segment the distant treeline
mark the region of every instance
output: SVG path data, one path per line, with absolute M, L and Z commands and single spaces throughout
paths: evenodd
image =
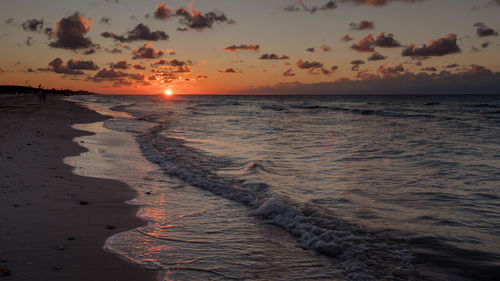
M 53 88 L 51 89 L 37 88 L 25 86 L 7 85 L 0 85 L 0 94 L 37 94 L 41 91 L 46 94 L 51 95 L 62 95 L 66 96 L 73 95 L 82 95 L 97 94 L 95 93 L 81 90 L 77 91 L 70 90 L 66 89 L 57 89 Z

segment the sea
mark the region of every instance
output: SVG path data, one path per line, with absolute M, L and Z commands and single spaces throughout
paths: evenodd
M 74 139 L 89 151 L 64 160 L 79 175 L 115 179 L 125 182 L 137 191 L 137 197 L 126 203 L 139 206 L 138 216 L 148 224 L 107 238 L 104 249 L 147 269 L 159 271 L 164 280 L 500 280 L 500 95 L 477 95 L 316 96 L 204 95 L 145 96 L 105 95 L 74 96 L 70 99 L 111 117 L 105 121 L 89 124 L 75 124 L 74 128 L 95 133 Z

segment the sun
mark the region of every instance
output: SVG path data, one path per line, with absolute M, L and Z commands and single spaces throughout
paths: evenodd
M 168 89 L 165 89 L 164 94 L 168 96 L 171 96 L 173 94 L 172 90 Z

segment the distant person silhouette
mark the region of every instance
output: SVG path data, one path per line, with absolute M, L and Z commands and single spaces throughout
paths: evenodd
M 43 103 L 42 93 L 41 88 L 41 84 L 39 84 L 38 87 L 38 91 L 39 103 Z

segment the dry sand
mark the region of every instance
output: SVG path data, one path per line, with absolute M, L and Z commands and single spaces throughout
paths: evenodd
M 136 208 L 123 202 L 135 197 L 135 192 L 127 185 L 117 181 L 77 176 L 71 172 L 71 168 L 63 163 L 63 157 L 81 154 L 85 149 L 72 141 L 73 137 L 89 134 L 70 128 L 73 123 L 88 123 L 103 120 L 103 116 L 70 102 L 50 96 L 46 104 L 40 106 L 36 97 L 30 95 L 12 96 L 0 96 L 0 276 L 0 280 L 66 280 L 159 280 L 157 272 L 145 270 L 122 260 L 113 254 L 105 252 L 102 248 L 106 238 L 116 233 L 125 231 L 146 223 L 136 217 Z

